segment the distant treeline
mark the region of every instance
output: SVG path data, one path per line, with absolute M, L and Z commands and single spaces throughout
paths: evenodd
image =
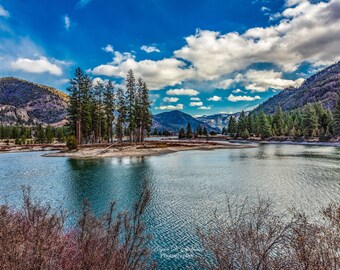
M 7 141 L 8 144 L 11 140 L 15 140 L 15 144 L 29 144 L 38 143 L 40 144 L 58 142 L 65 142 L 70 133 L 68 127 L 52 127 L 50 126 L 44 127 L 41 125 L 31 127 L 23 126 L 6 126 L 0 125 L 0 140 Z
M 126 85 L 125 89 L 115 87 L 111 80 L 106 83 L 98 82 L 93 84 L 91 78 L 79 68 L 75 70 L 75 77 L 70 80 L 70 86 L 66 89 L 70 92 L 69 119 L 71 131 L 75 136 L 79 144 L 85 143 L 112 142 L 114 135 L 121 141 L 123 136 L 127 134 L 130 142 L 142 142 L 147 134 L 149 134 L 152 122 L 152 116 L 150 110 L 149 91 L 145 82 L 140 78 L 136 81 L 132 70 L 129 71 L 126 80 Z
M 277 136 L 303 137 L 308 138 L 319 137 L 320 140 L 328 140 L 335 136 L 340 136 L 340 97 L 333 111 L 324 109 L 321 103 L 308 104 L 301 108 L 291 111 L 283 112 L 280 106 L 278 106 L 275 113 L 267 115 L 262 111 L 258 113 L 250 113 L 247 115 L 243 110 L 238 119 L 232 116 L 229 121 L 228 127 L 223 129 L 222 134 L 234 137 L 241 137 L 245 139 L 249 138 L 251 136 L 256 136 L 264 139 Z

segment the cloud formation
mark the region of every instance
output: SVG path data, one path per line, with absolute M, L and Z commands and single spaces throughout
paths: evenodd
M 199 94 L 199 92 L 193 89 L 186 89 L 180 88 L 182 89 L 171 89 L 166 92 L 167 95 L 186 96 L 195 96 Z
M 203 106 L 203 103 L 201 102 L 190 102 L 189 106 L 194 107 L 198 107 Z
M 244 76 L 241 77 L 241 79 L 245 84 L 245 88 L 252 91 L 259 92 L 264 92 L 271 88 L 278 90 L 282 90 L 289 87 L 299 87 L 303 83 L 304 79 L 300 78 L 296 80 L 292 80 L 282 79 L 282 72 L 276 72 L 272 70 L 253 70 L 251 69 L 246 72 Z
M 140 49 L 148 53 L 156 52 L 160 52 L 160 51 L 157 47 L 153 46 L 149 46 L 143 45 Z
M 69 16 L 66 14 L 63 19 L 64 19 L 64 26 L 66 30 L 69 30 L 71 25 L 71 21 Z
M 122 54 L 116 51 L 117 54 L 112 63 L 107 64 L 96 67 L 92 70 L 89 71 L 96 75 L 101 75 L 124 78 L 130 69 L 132 69 L 137 77 L 142 77 L 147 83 L 150 90 L 155 90 L 164 88 L 166 86 L 174 86 L 180 83 L 186 79 L 192 76 L 193 72 L 191 68 L 186 68 L 186 64 L 182 61 L 172 58 L 164 58 L 164 59 L 155 61 L 151 60 L 144 60 L 137 62 L 132 56 L 127 53 Z
M 207 99 L 209 101 L 214 101 L 215 102 L 223 100 L 222 99 L 222 97 L 217 96 L 213 96 Z
M 62 75 L 62 70 L 59 66 L 55 64 L 50 62 L 46 57 L 41 57 L 37 59 L 23 58 L 19 58 L 16 60 L 11 62 L 10 64 L 13 69 L 17 70 L 21 70 L 30 73 L 49 73 L 53 75 L 60 76 Z
M 169 105 L 157 107 L 154 109 L 161 110 L 183 110 L 184 106 L 183 104 L 179 104 L 175 105 Z
M 245 101 L 252 101 L 262 99 L 258 96 L 253 96 L 255 97 L 247 96 L 235 96 L 232 94 L 230 94 L 227 98 L 228 100 L 232 102 Z
M 163 100 L 163 102 L 176 103 L 179 99 L 180 98 L 174 97 L 164 97 Z
M 106 46 L 102 48 L 102 50 L 109 53 L 113 53 L 114 51 L 114 49 L 112 45 L 111 44 L 107 44 Z
M 8 12 L 1 4 L 0 6 L 0 17 L 5 17 L 6 18 L 10 16 L 9 10 Z

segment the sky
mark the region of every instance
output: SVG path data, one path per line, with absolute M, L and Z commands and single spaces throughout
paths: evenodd
M 178 109 L 195 116 L 222 113 L 233 113 L 243 110 L 250 110 L 279 92 L 290 87 L 298 87 L 304 80 L 326 66 L 340 60 L 340 0 L 320 1 L 296 0 L 131 0 L 118 1 L 114 0 L 0 0 L 0 77 L 12 76 L 55 87 L 60 90 L 66 91 L 69 79 L 73 76 L 75 68 L 80 67 L 90 75 L 94 82 L 112 80 L 119 87 L 124 87 L 124 80 L 128 70 L 132 69 L 137 77 L 142 77 L 149 87 L 153 114 Z

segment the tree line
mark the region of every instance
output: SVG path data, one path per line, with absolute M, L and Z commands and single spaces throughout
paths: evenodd
M 44 127 L 40 124 L 33 126 L 26 126 L 22 125 L 22 126 L 17 125 L 13 126 L 8 126 L 0 125 L 0 140 L 6 140 L 9 144 L 10 140 L 15 140 L 15 144 L 27 144 L 40 143 L 38 144 L 53 143 L 54 141 L 61 142 L 65 142 L 69 135 L 69 131 L 68 127 L 56 127 L 48 126 Z
M 266 114 L 262 111 L 258 112 L 253 112 L 246 114 L 243 110 L 237 120 L 235 116 L 230 116 L 228 127 L 222 130 L 222 134 L 231 136 L 232 137 L 241 137 L 245 139 L 249 138 L 251 136 L 256 136 L 264 139 L 277 136 L 303 137 L 308 138 L 319 137 L 320 140 L 328 140 L 335 136 L 340 136 L 340 98 L 338 98 L 337 104 L 333 111 L 324 108 L 320 102 L 305 105 L 304 107 L 291 111 L 283 112 L 280 106 L 277 107 L 275 114 Z
M 132 70 L 129 70 L 126 80 L 126 85 L 125 89 L 115 87 L 114 83 L 110 81 L 106 83 L 97 82 L 93 84 L 92 79 L 79 68 L 76 68 L 75 75 L 70 81 L 70 85 L 67 89 L 70 94 L 69 111 L 69 124 L 72 132 L 76 138 L 78 143 L 82 144 L 108 142 L 112 142 L 115 135 L 121 143 L 123 140 L 123 136 L 128 135 L 130 143 L 135 142 L 143 142 L 145 137 L 149 134 L 152 123 L 152 116 L 150 110 L 149 91 L 146 83 L 140 78 L 136 80 Z

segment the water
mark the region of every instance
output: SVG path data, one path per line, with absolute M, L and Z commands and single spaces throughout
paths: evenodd
M 295 206 L 311 213 L 333 201 L 340 202 L 340 148 L 326 147 L 286 145 L 263 145 L 258 148 L 246 149 L 227 149 L 211 151 L 189 151 L 160 156 L 140 158 L 115 158 L 83 161 L 64 158 L 49 158 L 41 157 L 42 152 L 28 153 L 0 154 L 0 201 L 6 200 L 15 207 L 21 202 L 21 185 L 31 186 L 33 196 L 43 202 L 48 202 L 56 207 L 62 206 L 74 215 L 78 215 L 85 197 L 93 207 L 94 212 L 98 214 L 107 209 L 110 202 L 116 200 L 120 209 L 131 209 L 140 194 L 143 185 L 147 185 L 152 192 L 152 199 L 145 217 L 145 221 L 153 237 L 152 246 L 154 257 L 159 263 L 159 269 L 183 269 L 194 264 L 193 256 L 199 252 L 200 247 L 195 232 L 196 226 L 205 226 L 211 219 L 215 209 L 224 212 L 227 197 L 254 200 L 259 196 L 272 199 L 280 209 Z

